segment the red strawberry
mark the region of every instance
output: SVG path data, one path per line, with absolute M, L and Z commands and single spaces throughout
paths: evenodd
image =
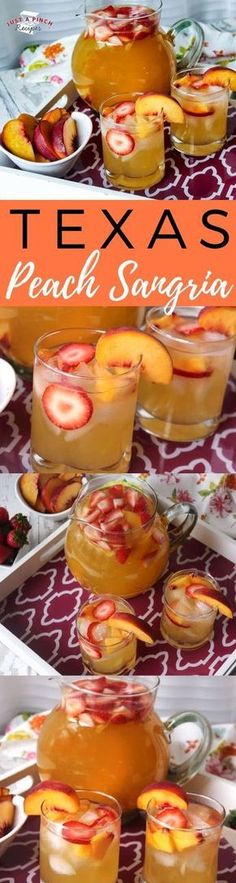
M 0 524 L 5 524 L 9 519 L 9 514 L 6 508 L 4 507 L 0 507 Z
M 87 363 L 91 361 L 94 357 L 95 349 L 92 345 L 86 344 L 72 343 L 67 345 L 62 346 L 56 353 L 57 363 L 60 370 L 65 371 L 71 368 L 77 367 L 80 363 Z
M 10 527 L 14 529 L 14 530 L 18 530 L 23 534 L 27 534 L 31 528 L 31 526 L 26 516 L 25 516 L 20 513 L 18 513 L 10 519 Z
M 133 137 L 126 131 L 112 128 L 107 131 L 105 138 L 107 145 L 114 154 L 121 156 L 126 156 L 132 153 L 135 147 L 135 141 Z
M 184 335 L 186 336 L 190 336 L 193 334 L 200 333 L 202 330 L 201 326 L 194 323 L 188 323 L 181 325 L 177 326 L 177 329 L 179 333 Z
M 66 387 L 61 384 L 54 383 L 46 387 L 42 399 L 44 409 L 49 420 L 59 428 L 67 430 L 72 430 L 81 428 L 89 422 L 93 412 L 93 408 L 92 401 L 84 390 L 79 388 Z
M 0 544 L 0 565 L 4 564 L 5 561 L 9 558 L 10 554 L 9 548 L 4 545 Z
M 127 116 L 132 116 L 135 112 L 135 106 L 134 102 L 130 101 L 126 101 L 117 105 L 114 109 L 112 115 L 116 123 L 122 122 Z
M 28 542 L 26 538 L 26 535 L 19 530 L 12 530 L 7 534 L 6 541 L 8 546 L 14 549 L 18 549 Z
M 110 599 L 108 599 L 98 603 L 93 610 L 93 615 L 96 620 L 101 621 L 99 622 L 104 621 L 108 619 L 115 613 L 116 609 L 116 605 L 114 601 Z
M 120 547 L 121 548 L 116 549 L 115 553 L 117 561 L 121 564 L 124 564 L 126 561 L 131 551 L 124 546 Z
M 160 823 L 165 827 L 184 829 L 188 827 L 188 821 L 183 812 L 179 808 L 167 806 L 158 812 L 157 818 Z
M 99 42 L 104 42 L 108 41 L 111 36 L 112 33 L 109 27 L 106 24 L 102 25 L 102 24 L 95 27 L 95 33 L 94 31 L 95 39 Z

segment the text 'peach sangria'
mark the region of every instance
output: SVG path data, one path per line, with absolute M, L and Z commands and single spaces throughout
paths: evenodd
M 70 883 L 72 876 L 74 883 L 98 883 L 116 883 L 119 863 L 120 826 L 121 810 L 119 804 L 112 797 L 101 792 L 83 790 L 78 791 L 53 780 L 37 785 L 30 791 L 25 799 L 24 808 L 27 815 L 40 815 L 40 878 L 43 883 Z
M 186 649 L 193 649 L 201 646 L 211 639 L 213 634 L 215 619 L 218 611 L 223 615 L 232 618 L 233 614 L 229 606 L 214 579 L 206 574 L 195 570 L 190 572 L 186 571 L 181 571 L 171 575 L 165 583 L 164 592 L 164 604 L 160 627 L 163 637 L 171 644 L 176 647 Z
M 151 7 L 133 2 L 129 5 L 110 5 L 100 9 L 88 7 L 86 29 L 79 38 L 74 49 L 72 59 L 72 70 L 75 86 L 81 97 L 97 110 L 105 100 L 113 94 L 138 91 L 157 90 L 167 95 L 170 91 L 170 84 L 176 69 L 174 50 L 168 32 L 166 35 L 160 28 L 160 16 L 162 3 L 158 1 Z
M 108 594 L 105 599 L 90 600 L 80 609 L 77 619 L 77 631 L 83 663 L 94 673 L 113 674 L 123 673 L 135 667 L 137 647 L 137 639 L 141 640 L 148 644 L 153 644 L 155 640 L 155 635 L 146 622 L 135 616 L 133 608 L 123 599 Z
M 164 176 L 165 170 L 164 137 L 164 117 L 171 121 L 181 124 L 184 118 L 183 111 L 177 102 L 167 96 L 152 93 L 136 95 L 130 94 L 113 96 L 102 105 L 100 117 L 104 165 L 108 180 L 116 187 L 137 190 L 142 190 L 160 182 Z
M 173 441 L 185 442 L 211 435 L 216 429 L 220 419 L 226 387 L 234 356 L 236 337 L 236 308 L 204 308 L 199 314 L 193 308 L 193 318 L 188 310 L 181 309 L 170 315 L 165 315 L 162 310 L 151 309 L 147 314 L 146 327 L 148 333 L 165 346 L 169 353 L 173 368 L 172 381 L 165 387 L 149 381 L 142 373 L 139 394 L 139 421 L 143 429 L 161 438 Z
M 184 71 L 173 80 L 172 87 L 172 95 L 179 103 L 184 113 L 184 120 L 180 125 L 175 123 L 171 125 L 171 136 L 173 145 L 179 151 L 194 156 L 205 156 L 215 153 L 223 147 L 227 134 L 227 116 L 230 90 L 236 90 L 236 72 L 227 68 L 216 67 L 205 70 L 200 66 L 194 69 Z
M 145 858 L 143 877 L 144 883 L 177 883 L 191 883 L 216 883 L 218 863 L 218 850 L 225 815 L 224 808 L 216 801 L 197 794 L 185 793 L 181 788 L 171 787 L 168 782 L 150 785 L 140 796 L 137 806 L 147 811 Z

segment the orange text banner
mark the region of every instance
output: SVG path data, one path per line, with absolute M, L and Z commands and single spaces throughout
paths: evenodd
M 65 306 L 105 305 L 162 306 L 170 312 L 178 305 L 236 305 L 236 204 L 232 202 L 162 202 L 143 200 L 74 202 L 61 201 L 43 202 L 31 201 L 0 201 L 1 277 L 0 306 Z

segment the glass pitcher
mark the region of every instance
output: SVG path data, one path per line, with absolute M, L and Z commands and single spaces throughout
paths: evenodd
M 137 798 L 142 789 L 152 781 L 162 781 L 168 776 L 173 781 L 183 784 L 196 774 L 210 750 L 211 742 L 211 729 L 205 718 L 193 711 L 175 715 L 163 724 L 156 712 L 155 705 L 159 680 L 155 678 L 126 678 L 98 677 L 89 676 L 70 683 L 61 682 L 61 702 L 47 717 L 39 735 L 37 760 L 40 778 L 57 780 L 79 789 L 103 790 L 118 800 L 124 813 L 135 811 Z M 186 755 L 183 740 L 192 739 L 194 734 L 195 749 Z M 174 736 L 177 736 L 178 758 L 174 751 Z M 181 757 L 180 742 L 184 746 Z
M 171 80 L 176 70 L 176 55 L 181 66 L 183 53 L 187 63 L 199 57 L 203 40 L 199 26 L 191 20 L 180 20 L 166 34 L 160 27 L 162 4 L 160 0 L 140 5 L 133 0 L 127 5 L 117 2 L 106 7 L 101 1 L 97 3 L 92 0 L 85 2 L 86 18 L 86 26 L 75 45 L 72 57 L 72 74 L 76 88 L 80 96 L 97 111 L 105 100 L 116 94 L 153 91 L 163 94 L 169 94 Z M 186 53 L 182 48 L 186 43 Z M 176 54 L 173 49 L 176 41 Z M 177 49 L 180 43 L 181 50 Z
M 85 484 L 74 506 L 71 522 L 67 531 L 65 543 L 65 553 L 69 569 L 83 587 L 100 595 L 111 594 L 125 598 L 139 595 L 147 591 L 158 580 L 165 570 L 171 551 L 183 542 L 191 532 L 197 520 L 197 512 L 194 506 L 186 503 L 174 505 L 160 515 L 158 511 L 158 499 L 154 490 L 147 481 L 134 475 L 122 477 L 118 475 L 106 474 L 106 478 L 99 476 Z M 127 512 L 129 497 L 133 503 L 133 511 Z M 113 519 L 118 518 L 117 502 L 121 512 L 120 518 L 115 525 Z M 95 508 L 95 501 L 99 498 L 98 506 L 104 515 Z M 182 522 L 177 526 L 171 525 L 176 519 Z M 109 505 L 112 511 L 108 517 Z

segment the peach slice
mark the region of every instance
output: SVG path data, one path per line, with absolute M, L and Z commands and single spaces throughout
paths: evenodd
M 201 312 L 198 321 L 200 326 L 206 331 L 218 332 L 227 336 L 232 336 L 236 335 L 236 307 L 218 307 L 214 308 L 206 307 Z
M 66 149 L 63 137 L 63 133 L 65 122 L 63 117 L 57 121 L 54 125 L 52 129 L 51 138 L 52 146 L 57 159 L 64 159 L 66 156 Z
M 107 850 L 114 838 L 114 833 L 106 831 L 102 831 L 94 835 L 91 840 L 91 848 L 93 857 L 98 860 L 102 860 L 105 855 Z
M 51 160 L 47 159 L 41 154 L 37 152 L 35 154 L 35 161 L 39 163 L 49 163 L 50 161 Z
M 96 357 L 98 363 L 110 368 L 117 367 L 129 368 L 137 364 L 141 361 L 141 371 L 151 382 L 158 383 L 169 384 L 172 378 L 172 361 L 168 352 L 162 344 L 151 336 L 139 330 L 130 328 L 121 328 L 108 331 L 100 337 L 96 347 Z
M 70 508 L 78 495 L 80 491 L 81 487 L 81 481 L 72 481 L 67 483 L 64 487 L 58 487 L 52 495 L 50 501 L 50 505 L 51 511 L 58 513 Z
M 218 610 L 221 614 L 229 618 L 233 618 L 233 613 L 231 608 L 223 598 L 217 591 L 210 588 L 206 588 L 202 585 L 194 585 L 186 589 L 186 594 L 200 602 L 204 603 L 208 606 Z
M 42 501 L 46 508 L 47 513 L 53 512 L 54 510 L 52 503 L 52 496 L 55 495 L 55 492 L 61 490 L 64 486 L 64 482 L 58 477 L 53 477 L 48 479 L 48 480 L 44 486 L 41 491 L 41 497 Z
M 165 315 L 165 314 L 156 319 L 153 319 L 150 324 L 158 328 L 162 329 L 162 328 L 166 329 L 171 328 L 175 325 L 175 315 L 174 313 L 170 315 Z
M 182 107 L 174 99 L 167 96 L 156 93 L 147 93 L 137 98 L 135 105 L 136 116 L 145 117 L 154 117 L 159 114 L 163 113 L 168 122 L 176 124 L 184 124 L 184 113 Z
M 156 850 L 163 852 L 172 853 L 174 852 L 174 846 L 171 834 L 166 830 L 161 830 L 161 828 L 151 833 L 148 829 L 147 836 L 147 843 Z
M 28 139 L 32 142 L 33 140 L 34 131 L 38 123 L 38 121 L 35 117 L 31 115 L 26 113 L 23 113 L 19 115 L 18 119 L 23 123 L 26 134 Z
M 58 159 L 58 156 L 54 150 L 51 139 L 53 128 L 51 124 L 46 120 L 41 120 L 35 129 L 34 134 L 33 142 L 34 146 L 36 152 L 40 153 L 44 158 L 50 161 L 54 161 Z
M 137 805 L 140 810 L 146 810 L 149 802 L 153 799 L 156 805 L 162 806 L 164 804 L 168 804 L 168 806 L 180 809 L 187 809 L 188 803 L 187 796 L 181 787 L 168 781 L 159 782 L 155 782 L 145 787 L 139 796 L 137 801 Z
M 27 815 L 40 815 L 43 802 L 47 801 L 49 809 L 63 811 L 70 813 L 74 813 L 78 811 L 80 805 L 78 796 L 77 795 L 73 788 L 63 783 L 50 780 L 45 780 L 36 785 L 27 795 L 24 801 L 24 810 Z
M 194 379 L 203 377 L 202 378 L 211 376 L 212 372 L 208 365 L 207 361 L 201 356 L 183 356 L 175 354 L 173 361 L 173 374 Z
M 73 154 L 77 148 L 78 144 L 77 133 L 77 127 L 75 122 L 70 115 L 64 122 L 63 131 L 63 140 L 67 156 Z
M 19 483 L 20 488 L 22 495 L 27 503 L 31 506 L 35 507 L 38 495 L 38 489 L 39 475 L 36 473 L 26 473 L 21 475 Z
M 4 836 L 12 828 L 14 821 L 15 809 L 14 805 L 12 801 L 12 797 L 7 789 L 1 789 L 2 792 L 5 791 L 0 797 L 0 837 Z
M 24 123 L 19 119 L 8 120 L 2 131 L 2 143 L 5 148 L 14 155 L 26 160 L 31 161 L 35 161 L 35 153 L 30 139 L 27 135 Z
M 171 830 L 171 838 L 174 844 L 175 849 L 179 852 L 187 848 L 195 847 L 203 839 L 201 834 L 191 829 L 185 830 Z
M 111 628 L 113 624 L 114 625 L 126 632 L 134 634 L 138 639 L 148 644 L 153 645 L 156 639 L 154 634 L 149 625 L 139 619 L 132 614 L 120 611 L 118 611 L 111 617 L 110 622 Z
M 67 112 L 65 110 L 61 109 L 60 110 L 59 106 L 48 111 L 43 115 L 42 120 L 46 120 L 53 125 L 60 120 L 63 116 L 67 116 Z
M 228 88 L 233 91 L 236 91 L 236 71 L 232 69 L 228 68 L 212 67 L 207 70 L 203 75 L 202 81 L 208 85 L 215 85 Z
M 173 608 L 173 607 L 169 608 L 168 606 L 168 610 L 165 610 L 165 614 L 167 617 L 173 624 L 182 628 L 187 628 L 191 627 L 191 622 L 187 622 L 186 623 L 185 618 L 181 617 L 181 614 L 177 614 Z

